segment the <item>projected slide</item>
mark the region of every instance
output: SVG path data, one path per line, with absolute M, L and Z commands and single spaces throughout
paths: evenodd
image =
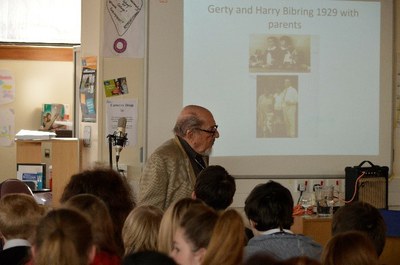
M 314 155 L 379 155 L 380 37 L 381 6 L 379 2 L 350 1 L 324 1 L 318 0 L 292 1 L 256 0 L 250 1 L 228 0 L 185 0 L 184 7 L 183 105 L 196 104 L 205 106 L 213 112 L 221 137 L 215 142 L 213 156 Z

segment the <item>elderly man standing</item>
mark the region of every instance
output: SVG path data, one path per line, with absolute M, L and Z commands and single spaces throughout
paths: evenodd
M 148 160 L 143 171 L 140 181 L 139 188 L 139 203 L 154 205 L 164 210 L 173 202 L 184 197 L 190 197 L 193 190 L 196 178 L 200 171 L 206 167 L 209 159 L 215 139 L 219 137 L 218 127 L 211 112 L 207 109 L 203 107 L 195 105 L 189 105 L 183 108 L 177 119 L 175 126 L 173 130 L 175 137 L 167 141 L 155 150 Z

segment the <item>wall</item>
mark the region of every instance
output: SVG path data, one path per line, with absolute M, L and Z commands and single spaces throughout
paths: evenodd
M 5 59 L 0 53 L 0 69 L 10 70 L 15 75 L 16 93 L 16 98 L 14 102 L 6 105 L 1 105 L 0 108 L 13 108 L 15 112 L 15 131 L 22 129 L 37 129 L 39 125 L 41 104 L 48 101 L 72 104 L 73 100 L 74 67 L 72 61 L 53 61 L 15 60 Z M 120 163 L 128 165 L 128 177 L 135 189 L 140 176 L 141 166 L 139 155 L 139 149 L 143 140 L 143 127 L 145 122 L 142 118 L 145 112 L 144 101 L 146 100 L 144 91 L 145 83 L 145 63 L 143 59 L 105 59 L 100 56 L 100 50 L 102 43 L 102 26 L 104 1 L 87 0 L 82 2 L 82 29 L 82 56 L 97 56 L 99 63 L 97 85 L 98 91 L 102 92 L 102 80 L 110 78 L 126 76 L 130 82 L 130 89 L 133 88 L 133 94 L 128 96 L 139 99 L 139 116 L 138 145 L 125 148 L 122 152 Z M 93 124 L 81 123 L 81 130 L 85 124 L 92 126 L 92 148 L 84 148 L 83 152 L 86 159 L 83 166 L 89 167 L 96 163 L 108 163 L 108 151 L 105 139 L 105 114 L 102 109 L 105 101 L 103 94 L 98 92 L 98 122 Z M 400 171 L 400 160 L 396 154 L 400 153 L 400 129 L 394 129 L 394 144 L 395 154 L 393 168 L 393 175 L 389 183 L 389 204 L 392 209 L 400 209 L 400 179 L 398 175 Z M 15 162 L 15 145 L 8 147 L 0 147 L 0 181 L 16 175 Z M 234 200 L 234 207 L 242 207 L 246 196 L 256 184 L 267 181 L 258 179 L 238 179 L 237 184 L 237 193 Z M 299 193 L 295 190 L 296 182 L 304 182 L 305 180 L 280 179 L 279 181 L 291 190 L 296 201 Z M 399 27 L 400 19 L 395 15 L 395 50 L 400 55 L 400 44 L 398 40 L 400 33 Z M 395 14 L 400 13 L 400 4 L 395 0 Z M 171 126 L 175 120 L 170 120 Z M 82 129 L 79 136 L 83 135 Z
M 72 108 L 73 104 L 73 61 L 48 61 L 26 60 L 8 60 L 0 59 L 0 68 L 11 72 L 14 77 L 15 85 L 15 98 L 14 102 L 4 105 L 0 105 L 0 109 L 14 109 L 15 115 L 15 133 L 22 129 L 35 130 L 39 129 L 41 118 L 41 108 L 43 103 L 60 103 L 69 104 Z M 16 178 L 16 145 L 6 147 L 0 147 L 0 181 L 10 178 Z
M 104 10 L 106 1 L 90 0 L 82 1 L 82 12 L 86 15 L 82 16 L 81 47 L 80 55 L 83 57 L 92 56 L 97 56 L 97 78 L 96 82 L 97 90 L 97 119 L 96 123 L 80 123 L 79 136 L 83 137 L 83 126 L 90 126 L 92 133 L 92 146 L 82 148 L 84 163 L 83 168 L 91 167 L 99 164 L 108 166 L 109 162 L 109 153 L 106 128 L 106 122 L 107 117 L 106 108 L 106 99 L 104 91 L 103 81 L 116 78 L 126 77 L 129 94 L 112 97 L 112 99 L 138 99 L 138 104 L 137 145 L 133 144 L 134 140 L 132 135 L 128 135 L 129 144 L 121 152 L 119 164 L 127 166 L 127 179 L 136 190 L 140 176 L 142 163 L 140 158 L 141 148 L 143 146 L 144 102 L 145 98 L 144 91 L 144 80 L 145 76 L 144 71 L 144 58 L 106 58 L 102 55 L 104 28 Z M 113 162 L 115 166 L 114 148 L 112 149 Z

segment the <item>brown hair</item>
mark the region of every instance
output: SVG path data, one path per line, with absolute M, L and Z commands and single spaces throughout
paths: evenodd
M 41 220 L 36 230 L 36 238 L 34 242 L 34 265 L 45 265 L 49 264 L 56 265 L 87 265 L 90 261 L 89 257 L 93 246 L 93 240 L 90 223 L 84 216 L 77 211 L 70 209 L 63 208 L 63 209 L 52 210 Z
M 107 206 L 113 222 L 115 231 L 115 235 L 121 256 L 123 252 L 123 245 L 121 235 L 123 224 L 130 211 L 136 206 L 136 203 L 133 192 L 126 179 L 113 169 L 109 168 L 96 168 L 94 169 L 86 170 L 77 174 L 73 175 L 64 190 L 60 201 L 63 203 L 73 196 L 86 193 L 94 195 L 103 200 Z
M 297 257 L 293 257 L 281 262 L 277 263 L 277 265 L 279 264 L 280 265 L 321 265 L 321 263 L 317 260 L 311 258 L 307 256 L 301 256 Z
M 365 233 L 355 231 L 346 232 L 337 234 L 330 239 L 327 244 L 322 254 L 322 263 L 325 265 L 340 265 L 344 264 L 349 265 L 379 265 L 378 256 L 375 250 L 374 246 L 372 242 Z
M 245 228 L 242 216 L 235 210 L 231 209 L 223 212 L 216 222 L 211 238 L 210 242 L 208 245 L 206 254 L 202 263 L 202 265 L 218 265 L 222 264 L 227 265 L 237 265 L 242 263 L 243 257 L 243 251 L 245 243 Z
M 332 221 L 332 236 L 340 233 L 354 230 L 363 232 L 371 239 L 377 253 L 379 257 L 384 249 L 386 238 L 386 225 L 384 220 L 378 209 L 372 205 L 366 202 L 361 201 L 357 201 L 345 205 L 337 210 L 333 216 Z
M 99 250 L 107 251 L 107 252 L 118 255 L 118 249 L 116 243 L 114 229 L 112 221 L 107 207 L 105 203 L 99 198 L 93 195 L 89 194 L 80 194 L 72 197 L 66 201 L 64 205 L 67 207 L 70 207 L 79 211 L 87 217 L 91 224 L 95 244 Z
M 25 194 L 20 193 L 16 194 L 9 194 L 1 198 L 0 203 L 0 230 L 2 235 L 7 239 L 19 239 L 32 240 L 36 226 L 45 211 L 44 208 L 37 204 L 35 200 L 32 196 Z

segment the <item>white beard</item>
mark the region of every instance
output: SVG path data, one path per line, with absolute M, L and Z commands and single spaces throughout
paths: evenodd
M 212 153 L 212 147 L 204 151 L 201 155 L 204 156 L 210 156 Z

